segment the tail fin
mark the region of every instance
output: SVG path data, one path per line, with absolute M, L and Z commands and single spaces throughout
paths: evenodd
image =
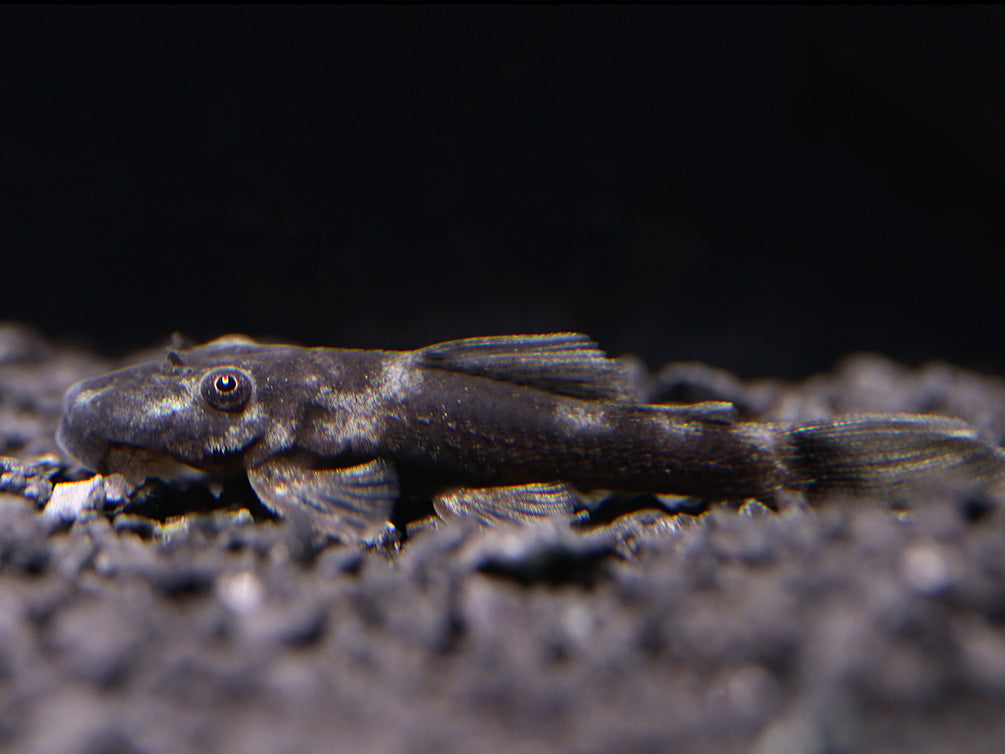
M 792 483 L 815 492 L 848 491 L 869 494 L 895 494 L 925 484 L 943 484 L 952 483 L 980 488 L 1005 479 L 1005 452 L 981 441 L 974 430 L 962 421 L 940 416 L 897 414 L 864 414 L 790 427 L 783 431 L 783 452 Z

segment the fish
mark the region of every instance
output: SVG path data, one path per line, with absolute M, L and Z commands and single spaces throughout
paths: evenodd
M 168 479 L 190 468 L 225 478 L 244 474 L 263 505 L 278 516 L 305 516 L 316 529 L 365 538 L 401 520 L 401 505 L 427 500 L 440 518 L 468 517 L 488 525 L 574 513 L 584 493 L 597 491 L 690 496 L 719 501 L 757 500 L 769 505 L 786 489 L 892 495 L 921 480 L 951 475 L 975 484 L 990 484 L 1003 478 L 1005 456 L 961 420 L 935 415 L 855 414 L 809 423 L 740 421 L 734 404 L 715 400 L 683 405 L 646 404 L 622 362 L 608 357 L 590 337 L 576 332 L 465 338 L 405 352 L 257 344 L 246 339 L 225 338 L 192 348 L 168 350 L 165 358 L 76 383 L 66 392 L 56 443 L 82 466 L 101 474 L 121 474 L 136 484 L 150 477 Z

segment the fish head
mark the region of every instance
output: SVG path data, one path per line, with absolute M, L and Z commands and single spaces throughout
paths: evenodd
M 224 340 L 183 351 L 170 351 L 165 361 L 128 367 L 97 378 L 76 383 L 65 393 L 57 440 L 61 448 L 83 466 L 103 474 L 120 473 L 137 482 L 149 476 L 172 478 L 186 467 L 222 475 L 236 474 L 289 447 L 293 441 L 289 427 L 295 427 L 309 387 L 299 378 L 297 349 L 285 346 L 265 346 Z

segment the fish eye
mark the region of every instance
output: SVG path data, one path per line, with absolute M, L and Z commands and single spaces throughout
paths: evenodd
M 251 381 L 247 374 L 239 370 L 231 368 L 222 368 L 210 372 L 203 378 L 201 386 L 201 394 L 208 404 L 216 409 L 223 411 L 236 411 L 244 407 L 250 398 L 252 390 Z

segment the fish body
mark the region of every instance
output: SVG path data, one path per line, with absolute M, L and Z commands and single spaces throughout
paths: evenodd
M 981 444 L 966 425 L 947 418 L 873 415 L 798 427 L 737 421 L 732 405 L 712 402 L 678 407 L 646 405 L 635 397 L 619 362 L 607 358 L 586 335 L 564 334 L 472 338 L 405 352 L 293 347 L 222 341 L 168 354 L 164 362 L 140 365 L 74 385 L 67 393 L 57 438 L 62 448 L 83 465 L 101 473 L 122 473 L 137 482 L 148 476 L 168 476 L 179 465 L 223 475 L 246 473 L 262 502 L 278 512 L 306 511 L 325 528 L 362 530 L 390 519 L 394 504 L 405 495 L 441 501 L 441 511 L 470 512 L 482 520 L 544 514 L 569 504 L 559 485 L 585 491 L 596 489 L 700 496 L 711 499 L 772 499 L 777 490 L 828 482 L 849 488 L 900 484 L 893 460 L 920 469 L 963 467 L 985 476 L 999 472 L 1002 454 Z

